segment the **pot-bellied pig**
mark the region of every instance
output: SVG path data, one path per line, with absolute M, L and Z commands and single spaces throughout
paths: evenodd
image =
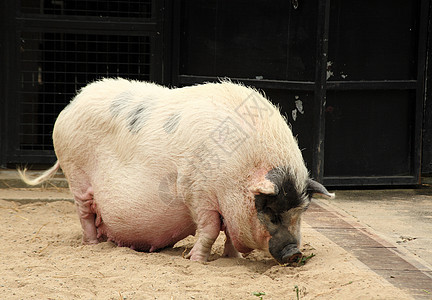
M 223 229 L 227 235 L 224 256 L 237 257 L 254 249 L 268 251 L 279 263 L 287 263 L 301 256 L 299 249 L 301 215 L 307 208 L 314 193 L 332 196 L 321 184 L 310 179 L 297 143 L 289 127 L 277 108 L 273 105 L 257 90 L 227 81 L 170 89 L 152 83 L 114 79 L 105 79 L 90 84 L 81 90 L 75 98 L 59 115 L 54 127 L 53 142 L 58 162 L 38 178 L 31 180 L 22 174 L 23 181 L 34 185 L 48 179 L 61 167 L 69 183 L 83 230 L 83 242 L 91 245 L 107 239 L 121 245 L 144 251 L 153 251 L 169 246 L 190 235 L 197 234 L 197 241 L 187 256 L 194 261 L 206 261 L 216 238 Z

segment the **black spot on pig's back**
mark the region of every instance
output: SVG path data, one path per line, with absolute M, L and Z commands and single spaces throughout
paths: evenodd
M 131 133 L 135 134 L 139 132 L 146 124 L 150 116 L 150 109 L 148 105 L 148 104 L 142 102 L 137 104 L 136 104 L 130 112 L 129 112 L 127 120 L 128 124 L 128 128 Z
M 134 134 L 138 133 L 143 127 L 147 122 L 150 116 L 150 106 L 151 98 L 146 98 L 138 99 L 137 95 L 136 95 L 131 91 L 123 91 L 114 97 L 111 103 L 109 108 L 113 118 L 117 118 L 121 119 L 126 120 L 126 125 L 129 131 Z
M 115 96 L 111 103 L 110 107 L 110 111 L 113 117 L 118 117 L 130 104 L 133 98 L 133 93 L 130 91 L 124 91 Z

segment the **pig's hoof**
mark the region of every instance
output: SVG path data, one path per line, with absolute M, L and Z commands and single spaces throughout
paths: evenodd
M 95 239 L 87 240 L 83 239 L 82 242 L 83 245 L 94 245 L 99 243 L 99 241 L 97 239 L 93 240 Z
M 185 256 L 183 256 L 187 259 L 190 259 L 191 261 L 206 262 L 207 262 L 208 258 L 208 255 L 203 255 L 202 253 L 198 253 L 193 249 Z
M 240 252 L 237 251 L 234 247 L 230 248 L 225 247 L 222 257 L 240 258 L 242 258 L 243 257 Z

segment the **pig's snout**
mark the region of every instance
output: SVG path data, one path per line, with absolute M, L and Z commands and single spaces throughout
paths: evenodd
M 271 238 L 269 242 L 269 249 L 270 253 L 280 264 L 284 264 L 296 262 L 302 257 L 302 253 L 301 252 L 298 248 L 297 242 L 293 243 L 291 242 L 287 243 L 289 244 L 281 242 L 276 240 L 278 239 Z
M 289 244 L 282 250 L 281 257 L 281 263 L 285 264 L 286 263 L 290 263 L 297 262 L 302 256 L 302 254 L 300 250 L 298 249 L 296 244 Z

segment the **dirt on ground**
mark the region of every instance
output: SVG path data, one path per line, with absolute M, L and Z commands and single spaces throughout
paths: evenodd
M 192 262 L 182 257 L 194 244 L 195 237 L 191 236 L 169 248 L 153 253 L 137 252 L 128 248 L 118 247 L 109 242 L 88 246 L 81 245 L 81 227 L 72 201 L 43 201 L 24 203 L 5 200 L 0 189 L 0 299 L 7 299 L 278 299 L 410 299 L 409 295 L 391 285 L 335 244 L 306 224 L 303 224 L 303 251 L 306 256 L 312 256 L 304 265 L 295 267 L 281 266 L 267 254 L 256 251 L 244 258 L 221 258 L 225 238 L 222 233 L 214 245 L 209 263 Z

